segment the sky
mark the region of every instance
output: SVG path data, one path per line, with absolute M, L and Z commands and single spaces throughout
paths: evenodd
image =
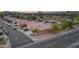
M 67 11 L 71 10 L 71 11 L 75 10 L 79 10 L 78 6 L 79 7 L 78 3 L 79 4 L 78 0 L 1 0 L 0 3 L 0 11 L 5 11 L 3 10 L 8 11 L 54 11 L 65 10 L 63 11 L 69 10 Z

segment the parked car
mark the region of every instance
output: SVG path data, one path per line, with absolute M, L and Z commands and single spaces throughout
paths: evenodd
M 0 28 L 4 28 L 1 26 L 0 24 Z
M 14 27 L 12 28 L 15 30 L 18 28 Z
M 6 24 L 9 26 L 10 26 L 10 24 Z
M 27 28 L 23 29 L 24 31 L 28 31 L 30 29 L 25 29 Z
M 8 31 L 4 28 L 2 28 L 3 32 L 6 34 L 8 34 Z
M 4 35 L 3 34 L 3 31 L 1 29 L 0 31 L 0 36 Z

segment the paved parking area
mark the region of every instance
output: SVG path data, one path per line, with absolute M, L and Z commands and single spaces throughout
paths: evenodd
M 10 27 L 3 22 L 0 22 L 0 26 L 1 24 L 5 29 L 6 27 L 6 29 L 9 33 L 7 35 L 10 41 L 12 47 L 15 48 L 23 45 L 28 44 L 33 42 L 30 38 L 24 35 L 24 34 L 17 30 L 15 30 L 11 27 Z

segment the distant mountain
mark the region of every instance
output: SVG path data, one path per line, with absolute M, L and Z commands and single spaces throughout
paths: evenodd
M 2 13 L 6 14 L 17 13 L 30 14 L 42 14 L 55 15 L 79 15 L 79 11 L 5 11 Z

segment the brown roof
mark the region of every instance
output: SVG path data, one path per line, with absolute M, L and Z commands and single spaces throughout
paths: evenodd
M 19 19 L 11 17 L 9 17 L 10 20 L 15 21 L 22 24 L 28 24 L 26 25 L 30 28 L 38 28 L 40 30 L 44 30 L 49 29 L 49 23 L 46 23 L 46 24 L 43 22 L 30 21 L 28 21 L 24 19 Z

